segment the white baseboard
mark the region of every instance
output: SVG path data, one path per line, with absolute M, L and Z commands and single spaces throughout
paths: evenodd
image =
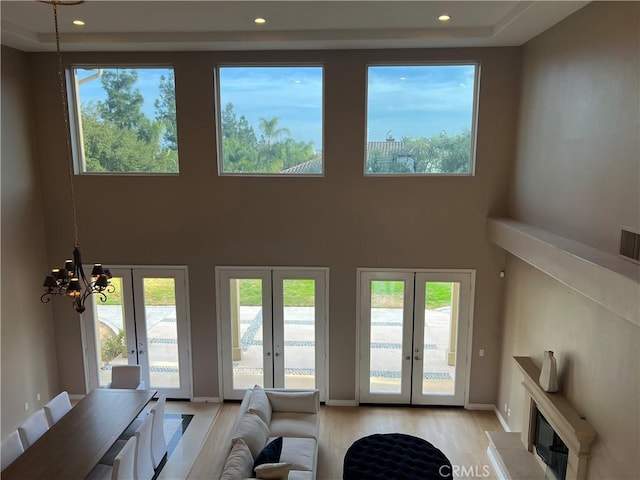
M 506 432 L 511 432 L 511 429 L 508 424 L 505 420 L 498 408 L 494 406 L 494 411 L 503 428 Z
M 487 404 L 471 403 L 466 405 L 465 404 L 465 409 L 472 410 L 478 410 L 493 411 L 496 407 L 492 404 Z
M 324 405 L 331 406 L 343 406 L 356 407 L 358 403 L 354 400 L 326 400 Z
M 221 401 L 220 397 L 194 397 L 190 400 L 195 403 L 221 403 Z

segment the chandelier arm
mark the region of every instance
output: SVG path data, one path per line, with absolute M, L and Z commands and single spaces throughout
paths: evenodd
M 54 292 L 46 292 L 41 296 L 40 301 L 43 303 L 49 303 L 52 295 L 57 294 Z

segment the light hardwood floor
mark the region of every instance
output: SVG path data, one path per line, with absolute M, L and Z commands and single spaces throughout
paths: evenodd
M 497 478 L 486 454 L 488 442 L 485 431 L 503 430 L 493 411 L 473 411 L 456 408 L 427 407 L 423 408 L 397 407 L 338 407 L 322 406 L 320 412 L 320 433 L 317 480 L 341 480 L 344 454 L 351 444 L 359 438 L 375 433 L 388 433 L 401 432 L 424 438 L 438 448 L 448 457 L 457 473 L 453 478 L 476 478 L 492 480 Z M 231 424 L 240 405 L 236 403 L 226 403 L 217 418 L 189 475 L 189 479 L 211 478 L 214 471 L 220 468 L 220 439 L 227 438 Z
M 493 479 L 497 478 L 486 454 L 488 440 L 484 432 L 488 430 L 503 430 L 493 411 L 473 411 L 455 408 L 428 407 L 424 408 L 400 407 L 325 407 L 321 408 L 318 476 L 318 480 L 336 480 L 342 478 L 342 465 L 345 452 L 354 441 L 364 436 L 376 433 L 404 433 L 424 438 L 442 451 L 451 462 L 454 469 L 454 478 L 480 478 Z

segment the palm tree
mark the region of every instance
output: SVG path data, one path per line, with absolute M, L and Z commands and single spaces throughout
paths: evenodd
M 273 117 L 269 120 L 262 118 L 259 119 L 259 128 L 266 140 L 268 146 L 271 146 L 272 141 L 276 140 L 284 135 L 290 136 L 291 134 L 289 129 L 285 127 L 279 127 L 279 117 Z

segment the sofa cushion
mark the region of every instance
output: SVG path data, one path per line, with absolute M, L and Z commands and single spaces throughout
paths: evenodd
M 261 451 L 255 459 L 253 466 L 254 470 L 259 466 L 263 464 L 274 464 L 279 462 L 282 449 L 283 441 L 283 437 L 279 437 L 274 440 L 268 443 Z
M 271 436 L 295 437 L 312 438 L 318 439 L 319 423 L 319 416 L 316 414 L 304 413 L 274 412 L 271 418 L 271 422 L 269 427 Z
M 289 473 L 288 480 L 314 480 L 313 472 L 308 471 L 292 470 Z
M 289 438 L 285 437 L 283 440 L 283 445 L 280 457 L 280 462 L 291 463 L 291 470 L 314 471 L 316 465 L 317 444 L 315 439 L 311 438 Z
M 269 435 L 269 427 L 263 422 L 261 418 L 254 414 L 247 412 L 242 417 L 232 437 L 232 442 L 236 442 L 238 439 L 242 439 L 246 443 L 254 458 L 257 456 L 264 446 Z
M 319 390 L 311 391 L 289 392 L 270 390 L 266 392 L 274 412 L 289 412 L 312 413 L 318 413 L 319 407 Z
M 242 439 L 238 439 L 234 444 L 226 460 L 221 478 L 221 480 L 236 480 L 242 478 L 253 477 L 253 457 L 247 445 Z
M 256 478 L 260 479 L 271 480 L 287 480 L 288 476 L 291 466 L 291 464 L 283 462 L 278 463 L 266 463 L 259 466 L 255 469 Z
M 248 405 L 248 411 L 257 415 L 258 415 L 268 426 L 271 420 L 272 408 L 264 389 L 258 385 L 255 385 Z

